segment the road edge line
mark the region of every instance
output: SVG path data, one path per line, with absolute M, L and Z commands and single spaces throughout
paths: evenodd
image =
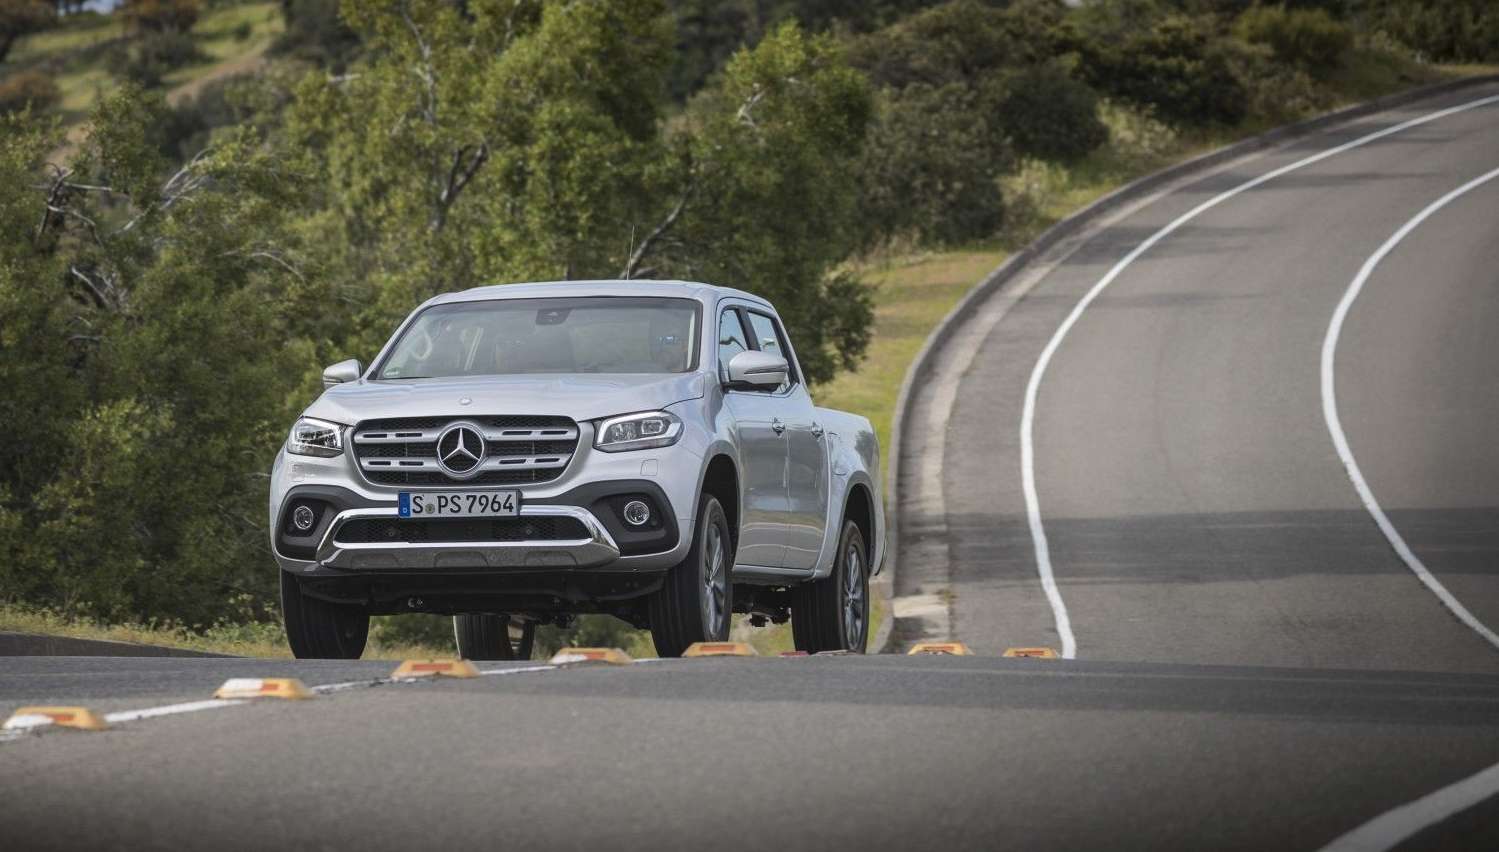
M 1133 180 L 1050 226 L 1029 244 L 1014 253 L 971 288 L 927 336 L 905 373 L 896 401 L 890 430 L 891 440 L 887 455 L 889 472 L 885 490 L 886 516 L 895 520 L 887 524 L 887 547 L 890 553 L 882 572 L 881 594 L 888 614 L 872 644 L 876 653 L 894 652 L 894 593 L 900 558 L 900 466 L 904 433 L 915 401 L 914 389 L 930 377 L 937 356 L 956 327 L 973 318 L 980 305 L 1018 279 L 1023 271 L 1053 248 L 1119 208 L 1146 197 L 1170 183 L 1204 174 L 1222 165 L 1327 128 L 1426 99 L 1462 91 L 1467 88 L 1499 82 L 1499 74 L 1483 74 L 1420 87 L 1382 97 L 1258 134 Z
M 1381 852 L 1393 848 L 1412 836 L 1474 806 L 1499 793 L 1499 763 L 1375 817 L 1321 848 L 1318 852 Z
M 1391 547 L 1404 564 L 1450 613 L 1494 647 L 1499 650 L 1499 635 L 1485 625 L 1454 596 L 1430 571 L 1412 550 L 1383 510 L 1363 476 L 1346 437 L 1337 408 L 1335 368 L 1337 347 L 1345 320 L 1365 284 L 1382 261 L 1425 221 L 1453 201 L 1499 177 L 1498 167 L 1458 186 L 1428 204 L 1388 237 L 1363 263 L 1336 306 L 1324 337 L 1319 363 L 1320 391 L 1324 421 L 1337 454 L 1360 500 Z

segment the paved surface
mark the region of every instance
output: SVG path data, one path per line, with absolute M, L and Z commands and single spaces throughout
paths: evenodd
M 473 843 L 488 847 L 655 849 L 698 845 L 734 849 L 921 848 L 1112 849 L 1313 849 L 1365 818 L 1488 763 L 1499 729 L 1499 677 L 945 658 L 872 657 L 689 660 L 519 673 L 460 682 L 382 685 L 295 702 L 276 701 L 131 723 L 101 734 L 56 730 L 0 745 L 0 836 L 25 840 L 17 848 L 95 848 L 104 837 L 132 849 L 197 847 L 414 849 Z M 343 679 L 383 674 L 389 664 L 330 665 L 268 661 L 63 659 L 0 680 L 0 708 L 19 694 L 71 700 L 118 694 L 92 674 L 107 669 L 114 684 L 135 680 L 153 701 L 205 696 L 226 676 L 257 672 Z M 1497 822 L 1474 828 L 1462 841 L 1499 843 Z
M 903 458 L 898 636 L 957 635 L 987 657 L 706 660 L 521 672 L 509 664 L 476 681 L 356 686 L 303 702 L 264 702 L 123 723 L 101 734 L 56 730 L 0 741 L 0 846 L 8 848 L 420 848 L 457 846 L 616 849 L 1318 849 L 1366 821 L 1499 763 L 1499 651 L 1457 621 L 1396 557 L 1354 492 L 1322 421 L 1318 355 L 1333 310 L 1365 258 L 1425 204 L 1499 164 L 1499 105 L 1469 110 L 1334 156 L 1225 201 L 1143 254 L 1079 319 L 1043 377 L 1035 416 L 1036 486 L 1060 593 L 1077 636 L 1079 661 L 996 660 L 1006 645 L 1060 645 L 1026 522 L 1018 439 L 1023 391 L 1038 355 L 1082 295 L 1139 242 L 1204 199 L 1312 153 L 1447 105 L 1499 92 L 1496 86 L 1405 108 L 1316 135 L 1176 187 L 1068 244 L 956 330 L 934 380 L 923 387 Z M 1498 417 L 1499 180 L 1435 214 L 1379 266 L 1347 320 L 1336 364 L 1340 416 L 1371 488 L 1422 561 L 1482 621 L 1499 625 Z M 311 684 L 376 681 L 390 664 L 177 659 L 0 658 L 0 711 L 35 702 L 85 703 L 110 712 L 200 700 L 228 676 L 299 676 Z M 1486 797 L 1412 835 L 1391 836 L 1367 849 L 1499 849 L 1499 798 Z

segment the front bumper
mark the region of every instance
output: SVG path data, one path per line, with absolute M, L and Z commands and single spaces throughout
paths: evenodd
M 573 506 L 553 505 L 521 506 L 520 518 L 567 517 L 579 522 L 584 535 L 574 538 L 509 541 L 388 542 L 340 542 L 338 532 L 351 521 L 370 518 L 395 519 L 400 517 L 394 507 L 349 509 L 338 513 L 329 524 L 316 550 L 314 562 L 325 568 L 349 570 L 428 570 L 490 568 L 575 568 L 600 566 L 617 560 L 621 554 L 620 548 L 603 524 L 588 510 Z

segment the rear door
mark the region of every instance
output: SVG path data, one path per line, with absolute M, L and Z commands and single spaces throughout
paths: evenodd
M 741 455 L 744 501 L 736 564 L 775 568 L 783 567 L 786 516 L 788 512 L 786 427 L 781 415 L 781 400 L 771 392 L 756 390 L 725 390 L 725 404 L 734 419 L 734 428 Z M 720 378 L 725 380 L 728 361 L 737 353 L 752 348 L 739 307 L 721 308 L 718 329 L 718 351 Z
M 799 372 L 799 368 L 780 320 L 767 313 L 750 307 L 745 313 L 755 348 L 783 356 L 788 362 L 788 378 L 784 384 L 769 395 L 776 405 L 773 415 L 782 423 L 787 455 L 787 509 L 783 529 L 785 549 L 782 566 L 792 569 L 812 570 L 816 567 L 826 532 L 829 500 L 829 460 L 823 427 L 817 422 L 815 406 Z

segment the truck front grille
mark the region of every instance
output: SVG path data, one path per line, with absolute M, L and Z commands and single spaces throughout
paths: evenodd
M 570 418 L 541 416 L 491 416 L 487 417 L 403 418 L 363 421 L 354 428 L 352 445 L 356 461 L 364 477 L 373 484 L 437 487 L 531 484 L 553 481 L 561 475 L 576 452 L 579 430 Z M 479 473 L 464 479 L 451 476 L 438 465 L 437 452 L 438 437 L 456 421 L 475 425 L 484 435 L 484 455 Z

